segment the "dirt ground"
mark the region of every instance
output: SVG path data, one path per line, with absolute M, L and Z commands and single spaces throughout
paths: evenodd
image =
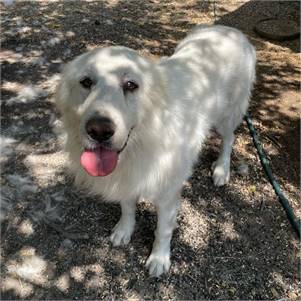
M 275 174 L 297 215 L 301 217 L 300 200 L 300 39 L 282 42 L 264 40 L 254 33 L 253 26 L 261 19 L 271 17 L 294 20 L 299 24 L 300 4 L 296 1 L 217 1 L 215 8 L 213 3 L 202 1 L 159 0 L 141 1 L 110 0 L 85 2 L 71 1 L 48 1 L 1 3 L 1 59 L 2 63 L 1 152 L 1 248 L 1 299 L 113 299 L 278 299 L 300 300 L 300 243 L 264 175 L 244 122 L 238 130 L 233 153 L 231 182 L 223 188 L 214 187 L 211 180 L 210 165 L 217 156 L 219 139 L 214 132 L 204 147 L 190 179 L 183 186 L 182 205 L 172 243 L 172 264 L 170 272 L 158 279 L 149 277 L 144 265 L 151 248 L 156 219 L 154 208 L 148 203 L 140 203 L 137 210 L 137 225 L 131 242 L 127 247 L 113 248 L 109 241 L 109 233 L 121 214 L 119 205 L 106 203 L 88 196 L 74 187 L 65 169 L 65 156 L 61 149 L 62 140 L 55 129 L 60 126 L 59 116 L 53 104 L 53 92 L 63 64 L 88 49 L 100 46 L 121 44 L 135 49 L 146 55 L 158 57 L 172 54 L 177 43 L 195 24 L 212 22 L 237 27 L 246 34 L 257 49 L 257 80 L 252 97 L 250 110 Z M 247 168 L 248 172 L 244 174 L 240 171 Z

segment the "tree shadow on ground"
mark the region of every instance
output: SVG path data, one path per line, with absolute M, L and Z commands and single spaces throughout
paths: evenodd
M 216 188 L 212 186 L 210 175 L 210 164 L 217 156 L 215 143 L 206 145 L 193 175 L 183 189 L 183 207 L 178 219 L 179 225 L 172 242 L 172 267 L 170 273 L 160 279 L 149 278 L 143 264 L 151 250 L 156 219 L 153 208 L 146 204 L 139 205 L 137 212 L 137 226 L 130 245 L 122 248 L 112 248 L 108 239 L 110 232 L 120 215 L 119 205 L 101 202 L 72 186 L 72 182 L 63 169 L 51 172 L 47 181 L 37 178 L 34 160 L 28 162 L 28 157 L 55 156 L 59 146 L 52 124 L 57 113 L 48 96 L 37 96 L 32 103 L 18 99 L 12 102 L 11 98 L 18 97 L 18 85 L 42 85 L 60 70 L 62 64 L 91 47 L 121 44 L 138 50 L 152 56 L 172 54 L 177 43 L 196 22 L 199 15 L 212 17 L 212 3 L 200 1 L 190 5 L 179 2 L 140 2 L 137 9 L 137 1 L 119 1 L 111 5 L 106 2 L 68 2 L 60 1 L 55 3 L 39 2 L 23 2 L 14 4 L 18 9 L 4 11 L 2 46 L 5 55 L 2 69 L 3 97 L 1 121 L 3 137 L 12 139 L 2 162 L 2 195 L 5 201 L 7 216 L 2 225 L 2 299 L 90 299 L 112 297 L 120 299 L 132 298 L 149 299 L 278 299 L 296 290 L 299 280 L 299 270 L 296 264 L 298 244 L 282 210 L 270 190 L 262 190 L 266 182 L 258 164 L 250 168 L 249 178 L 242 180 L 234 175 L 232 184 L 224 188 Z M 282 140 L 299 135 L 298 119 L 280 111 L 277 103 L 285 90 L 295 91 L 299 89 L 298 77 L 301 70 L 294 64 L 281 63 L 259 56 L 257 72 L 258 82 L 255 88 L 250 112 L 263 127 L 262 134 L 276 137 L 281 146 L 280 152 L 270 156 L 272 162 L 280 160 L 280 164 L 276 164 L 277 175 L 295 186 L 298 178 L 292 175 L 292 167 L 284 156 L 298 151 L 289 140 L 292 150 L 283 147 Z M 266 48 L 265 42 L 252 32 L 253 17 L 268 11 L 259 9 L 256 1 L 244 4 L 234 11 L 223 10 L 218 22 L 242 29 L 261 52 Z M 297 52 L 298 42 L 292 41 L 278 44 Z M 255 187 L 259 190 L 247 195 L 241 186 Z M 280 132 L 273 125 L 284 122 Z M 47 162 L 43 169 L 50 171 L 51 164 Z M 298 177 L 299 171 L 295 159 L 294 167 Z M 246 135 L 246 129 L 242 128 L 239 133 Z M 16 26 L 18 33 L 10 32 Z M 285 173 L 283 165 L 289 165 Z M 27 32 L 26 26 L 32 27 Z M 11 176 L 20 175 L 19 179 Z M 274 9 L 271 4 L 269 12 Z M 49 220 L 58 226 L 53 226 Z
M 265 199 L 265 209 L 261 209 L 258 196 L 254 196 L 254 200 L 247 198 L 240 192 L 232 187 L 218 188 L 213 187 L 208 171 L 214 155 L 209 147 L 204 154 L 205 160 L 197 165 L 195 174 L 183 191 L 184 207 L 178 219 L 179 226 L 174 235 L 172 246 L 172 267 L 170 273 L 160 279 L 149 278 L 144 263 L 151 250 L 156 219 L 153 209 L 145 204 L 138 205 L 136 230 L 128 247 L 113 248 L 108 240 L 110 232 L 120 215 L 120 209 L 118 205 L 103 202 L 99 202 L 99 198 L 87 197 L 86 193 L 78 190 L 72 185 L 72 181 L 64 173 L 56 175 L 61 181 L 53 186 L 42 187 L 33 181 L 38 187 L 38 192 L 20 195 L 13 208 L 9 221 L 1 226 L 3 233 L 2 272 L 3 277 L 2 290 L 4 299 L 47 299 L 102 298 L 109 297 L 124 298 L 135 297 L 146 299 L 150 298 L 203 299 L 220 298 L 224 299 L 241 298 L 260 299 L 275 298 L 272 288 L 276 290 L 278 296 L 286 295 L 288 282 L 294 285 L 298 278 L 298 267 L 295 263 L 298 246 L 296 241 L 291 239 L 292 234 L 281 207 L 268 195 L 260 195 L 261 200 Z M 32 172 L 25 166 L 20 166 L 18 174 L 25 177 L 31 176 Z M 61 220 L 53 221 L 58 227 L 49 225 L 50 215 L 55 216 Z M 47 198 L 51 200 L 49 204 L 41 205 Z M 49 217 L 47 224 L 41 215 Z M 80 238 L 84 232 L 88 236 Z
M 255 25 L 260 21 L 264 19 L 277 18 L 284 21 L 288 20 L 296 22 L 296 25 L 300 23 L 300 1 L 262 1 L 252 0 L 250 1 L 221 1 L 217 2 L 217 20 L 215 23 L 234 27 L 239 29 L 251 36 L 251 40 L 256 45 L 256 40 L 263 41 L 253 30 Z M 269 40 L 270 43 L 288 48 L 295 53 L 300 53 L 300 39 L 292 40 L 284 41 Z M 230 2 L 226 9 L 224 7 L 226 2 Z M 241 4 L 237 8 L 237 3 Z

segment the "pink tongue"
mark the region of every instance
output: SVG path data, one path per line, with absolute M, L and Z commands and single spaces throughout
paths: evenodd
M 108 150 L 100 147 L 94 150 L 86 150 L 82 153 L 81 158 L 81 164 L 84 169 L 92 176 L 106 176 L 113 172 L 117 164 L 118 156 L 118 155 L 117 151 L 112 150 Z

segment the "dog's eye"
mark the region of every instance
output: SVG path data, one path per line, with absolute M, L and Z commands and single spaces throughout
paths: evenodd
M 132 92 L 138 88 L 139 87 L 138 84 L 137 84 L 133 81 L 126 81 L 123 85 L 122 87 L 124 92 Z
M 80 79 L 80 83 L 82 86 L 83 87 L 86 89 L 90 89 L 93 84 L 92 78 L 91 80 L 89 77 L 87 77 L 83 78 L 81 81 Z

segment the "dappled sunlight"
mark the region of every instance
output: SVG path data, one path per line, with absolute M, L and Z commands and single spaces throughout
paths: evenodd
M 45 80 L 42 83 L 44 88 L 46 88 L 52 95 L 55 92 L 57 85 L 59 82 L 61 78 L 60 74 L 55 74 L 51 76 L 45 76 Z M 52 100 L 51 98 L 50 101 Z
M 17 97 L 14 97 L 8 100 L 7 101 L 7 105 L 10 105 L 18 103 L 26 103 L 35 101 L 37 98 L 44 97 L 48 96 L 49 93 L 46 91 L 40 88 L 34 87 L 31 85 L 24 85 L 19 91 Z M 6 85 L 6 87 L 8 86 L 9 88 L 9 85 Z M 4 84 L 4 88 L 5 90 L 5 86 Z
M 14 296 L 18 297 L 19 298 L 24 298 L 28 297 L 32 294 L 34 293 L 34 286 L 29 283 L 27 283 L 19 279 L 12 277 L 8 276 L 4 276 L 2 280 L 2 284 L 0 284 L 3 293 L 8 292 L 13 292 Z
M 70 285 L 70 277 L 69 273 L 64 273 L 55 280 L 54 284 L 61 292 L 66 293 L 69 291 Z
M 7 91 L 12 93 L 17 94 L 21 92 L 26 86 L 17 82 L 14 82 L 6 81 L 2 84 L 2 88 Z
M 111 1 L 106 1 L 106 6 L 110 8 L 114 9 L 114 7 L 115 7 L 119 4 L 120 0 L 113 0 Z M 93 2 L 93 0 L 89 0 L 86 2 Z
M 84 284 L 87 289 L 94 289 L 103 287 L 104 285 L 107 281 L 104 276 L 105 272 L 103 268 L 100 264 L 91 264 L 93 265 L 78 266 L 72 267 L 70 271 L 70 277 L 75 280 L 73 281 L 79 282 L 86 283 Z
M 33 155 L 29 155 L 24 159 L 24 163 L 30 171 L 38 184 L 39 182 L 42 188 L 45 185 L 52 185 L 58 180 L 57 175 L 63 170 L 66 165 L 67 159 L 65 153 L 59 152 L 53 154 Z
M 70 273 L 70 277 L 72 277 L 75 281 L 79 282 L 83 282 L 84 281 L 86 272 L 85 267 L 81 266 L 75 266 L 71 268 Z
M 28 219 L 26 219 L 22 221 L 18 227 L 17 232 L 18 233 L 27 237 L 32 236 L 30 235 L 34 234 L 34 230 L 32 222 Z
M 208 221 L 205 216 L 204 216 L 197 210 L 193 207 L 189 201 L 183 200 L 181 207 L 185 210 L 184 211 L 190 210 L 192 214 L 187 217 L 183 216 L 183 221 L 181 224 L 181 228 L 180 233 L 181 231 L 180 240 L 182 241 L 193 249 L 201 251 L 207 247 L 208 241 L 208 237 L 210 229 L 209 226 Z
M 115 0 L 101 1 L 6 1 L 1 4 L 1 60 L 2 86 L 0 158 L 2 176 L 0 213 L 2 245 L 1 256 L 1 291 L 3 299 L 35 300 L 48 299 L 64 300 L 83 299 L 210 299 L 281 299 L 299 300 L 301 295 L 300 286 L 300 246 L 273 191 L 265 177 L 251 139 L 244 124 L 238 129 L 232 157 L 231 181 L 227 186 L 218 188 L 212 185 L 210 165 L 218 156 L 220 140 L 214 133 L 194 166 L 194 174 L 184 183 L 181 210 L 177 219 L 178 225 L 173 236 L 171 253 L 172 261 L 170 272 L 159 279 L 149 278 L 144 265 L 151 250 L 156 222 L 155 208 L 149 202 L 140 202 L 136 214 L 137 223 L 129 246 L 113 248 L 109 240 L 110 233 L 120 216 L 120 205 L 103 202 L 74 186 L 73 181 L 66 172 L 67 159 L 62 149 L 65 137 L 61 132 L 62 125 L 54 103 L 54 95 L 63 65 L 87 50 L 105 46 L 122 45 L 135 49 L 138 53 L 155 59 L 172 54 L 177 44 L 195 24 L 216 23 L 233 26 L 242 30 L 256 47 L 258 60 L 257 69 L 257 80 L 250 105 L 250 112 L 276 176 L 299 217 L 301 216 L 299 183 L 300 158 L 300 41 L 267 41 L 253 33 L 253 27 L 259 19 L 278 15 L 299 21 L 299 4 L 291 1 L 270 2 L 266 1 L 216 1 L 214 10 L 214 1 L 158 1 Z M 187 129 L 178 137 L 181 142 L 193 129 Z M 211 86 L 203 79 L 202 85 L 209 90 Z M 240 173 L 240 165 L 247 166 L 244 173 Z M 216 68 L 214 63 L 208 68 Z
M 220 230 L 223 234 L 225 238 L 226 239 L 235 240 L 240 238 L 240 234 L 235 230 L 235 227 L 233 221 L 231 221 L 231 217 L 229 221 L 226 221 L 220 225 Z
M 23 247 L 16 256 L 18 258 L 9 260 L 6 264 L 7 271 L 9 276 L 10 275 L 21 278 L 23 280 L 28 281 L 34 284 L 41 285 L 47 285 L 47 262 L 41 257 L 37 255 L 34 248 L 28 247 Z
M 23 247 L 20 251 L 14 254 L 13 258 L 4 263 L 7 273 L 3 278 L 2 287 L 2 291 L 4 292 L 12 290 L 17 297 L 24 298 L 30 296 L 34 292 L 34 288 L 36 285 L 40 286 L 45 287 L 49 286 L 49 279 L 52 275 L 53 268 L 44 258 L 36 254 L 35 248 L 29 247 Z
M 23 58 L 22 54 L 16 53 L 18 52 L 7 50 L 5 50 L 0 53 L 1 63 L 4 59 L 10 64 L 18 62 L 19 60 Z

